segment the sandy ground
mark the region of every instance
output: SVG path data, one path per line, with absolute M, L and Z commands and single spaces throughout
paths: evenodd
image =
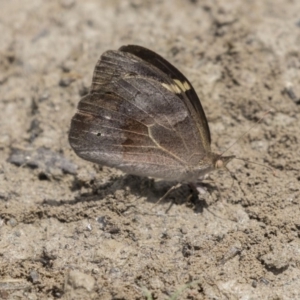
M 139 1 L 11 0 L 1 2 L 0 19 L 0 225 L 0 299 L 276 299 L 300 299 L 300 152 L 299 148 L 300 126 L 300 0 L 252 1 L 173 1 Z M 84 161 L 77 157 L 68 144 L 68 130 L 79 99 L 88 92 L 94 66 L 102 52 L 109 49 L 116 49 L 125 44 L 139 44 L 158 52 L 179 68 L 193 83 L 208 117 L 212 136 L 212 148 L 216 151 L 223 151 L 270 109 L 270 114 L 227 152 L 276 169 L 277 177 L 267 168 L 237 160 L 231 161 L 229 168 L 236 178 L 225 172 L 212 174 L 214 182 L 205 184 L 199 199 L 191 198 L 189 188 L 185 185 L 156 207 L 154 203 L 172 184 L 128 175 Z

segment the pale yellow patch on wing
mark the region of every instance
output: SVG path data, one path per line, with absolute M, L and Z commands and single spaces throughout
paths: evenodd
M 162 83 L 162 86 L 168 90 L 176 94 L 181 93 L 181 89 L 175 84 L 170 84 Z
M 177 85 L 182 92 L 184 92 L 192 88 L 190 86 L 187 81 L 181 82 L 180 80 L 176 79 L 174 79 L 175 84 Z

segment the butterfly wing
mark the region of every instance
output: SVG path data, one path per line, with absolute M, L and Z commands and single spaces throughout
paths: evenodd
M 140 46 L 134 45 L 126 45 L 128 46 L 123 46 L 118 50 L 126 52 L 131 53 L 150 63 L 159 69 L 165 74 L 171 78 L 176 83 L 183 83 L 183 87 L 181 95 L 177 95 L 185 101 L 188 106 L 192 105 L 191 113 L 192 117 L 196 118 L 197 122 L 199 125 L 200 135 L 203 136 L 203 140 L 210 145 L 211 141 L 210 131 L 206 117 L 200 101 L 192 85 L 186 77 L 175 67 L 162 57 L 156 53 L 146 48 Z M 186 85 L 187 89 L 184 86 L 184 82 Z
M 72 119 L 69 140 L 71 145 L 79 156 L 87 160 L 112 167 L 116 167 L 128 173 L 144 176 L 149 176 L 163 178 L 169 180 L 184 180 L 187 175 L 189 168 L 199 163 L 208 150 L 209 142 L 203 143 L 199 136 L 198 125 L 191 113 L 186 103 L 189 100 L 181 97 L 187 97 L 173 79 L 161 69 L 133 53 L 122 51 L 107 51 L 102 55 L 95 68 L 91 90 L 89 94 L 81 99 L 78 106 L 78 111 Z

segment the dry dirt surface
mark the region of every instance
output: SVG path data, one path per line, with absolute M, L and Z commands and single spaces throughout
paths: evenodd
M 251 1 L 171 0 L 141 1 L 10 0 L 1 2 L 0 20 L 0 299 L 7 299 L 229 299 L 300 299 L 300 66 L 300 0 Z M 70 122 L 80 98 L 88 92 L 95 64 L 103 52 L 127 44 L 138 44 L 158 52 L 181 70 L 193 84 L 200 98 L 208 119 L 212 135 L 212 149 L 218 152 L 224 151 L 252 126 L 257 125 L 226 152 L 266 166 L 235 160 L 228 165 L 231 172 L 212 173 L 213 182 L 203 183 L 202 193 L 193 197 L 185 184 L 156 206 L 155 202 L 168 190 L 172 183 L 137 177 L 85 161 L 76 156 L 67 141 Z M 256 122 L 265 115 L 261 123 Z

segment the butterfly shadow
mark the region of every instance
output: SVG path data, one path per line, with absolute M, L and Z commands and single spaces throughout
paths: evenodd
M 124 198 L 130 194 L 134 196 L 138 199 L 143 197 L 142 192 L 144 189 L 151 186 L 151 179 L 147 178 L 126 174 L 120 176 L 103 179 L 103 178 L 97 180 L 97 176 L 89 180 L 85 179 L 83 180 L 75 176 L 71 186 L 71 191 L 80 193 L 72 200 L 64 201 L 59 201 L 55 204 L 56 201 L 49 201 L 54 205 L 58 205 L 63 204 L 66 202 L 69 204 L 75 204 L 79 202 L 99 201 L 103 200 L 109 196 L 113 201 L 114 198 L 118 198 L 116 195 L 118 191 L 124 191 Z M 85 192 L 80 192 L 85 190 Z M 150 188 L 149 191 L 150 194 Z
M 208 183 L 202 182 L 198 191 L 193 185 L 185 184 L 178 184 L 178 182 L 172 182 L 161 180 L 157 180 L 145 177 L 141 177 L 132 175 L 124 175 L 123 180 L 124 188 L 129 189 L 131 193 L 137 197 L 137 200 L 143 198 L 148 202 L 152 203 L 154 208 L 157 206 L 162 206 L 169 202 L 169 206 L 166 210 L 166 213 L 170 211 L 173 205 L 185 205 L 194 210 L 195 213 L 201 213 L 209 206 L 206 200 L 207 196 L 218 189 L 215 186 Z M 198 193 L 200 189 L 202 192 Z
M 124 175 L 106 180 L 101 182 L 96 179 L 89 181 L 82 182 L 77 178 L 75 176 L 71 189 L 74 193 L 75 192 L 86 188 L 86 192 L 81 193 L 72 200 L 61 201 L 46 201 L 48 205 L 60 206 L 65 204 L 74 205 L 80 202 L 101 201 L 108 197 L 111 197 L 111 201 L 120 201 L 117 196 L 118 191 L 122 191 L 122 197 L 125 204 L 137 206 L 142 201 L 146 201 L 153 204 L 153 208 L 157 206 L 164 206 L 167 202 L 169 205 L 165 212 L 168 212 L 172 209 L 173 205 L 185 205 L 190 208 L 196 213 L 201 213 L 209 206 L 206 200 L 208 194 L 216 190 L 216 186 L 206 183 L 201 183 L 201 189 L 203 188 L 206 192 L 204 195 L 198 192 L 196 192 L 194 188 L 187 184 L 182 184 L 178 187 L 170 191 L 170 189 L 178 184 L 177 182 L 172 182 L 154 179 L 146 177 L 142 177 L 134 175 L 124 174 Z M 130 198 L 130 194 L 135 200 L 127 201 L 126 197 Z M 158 201 L 162 198 L 162 201 Z

